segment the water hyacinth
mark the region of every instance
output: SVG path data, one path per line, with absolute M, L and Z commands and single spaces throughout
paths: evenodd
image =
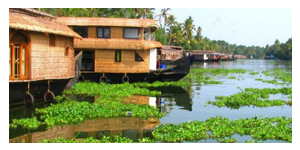
M 224 117 L 218 116 L 209 118 L 205 121 L 194 121 L 186 122 L 178 124 L 172 124 L 168 123 L 160 125 L 154 130 L 152 134 L 156 140 L 163 142 L 172 142 L 195 141 L 199 141 L 205 139 L 218 139 L 219 142 L 236 142 L 236 140 L 231 137 L 235 134 L 244 135 L 251 135 L 252 138 L 256 140 L 270 140 L 272 139 L 285 141 L 292 142 L 292 127 L 291 129 L 292 119 L 284 117 L 262 118 L 257 117 L 241 119 L 231 120 Z
M 249 106 L 251 105 L 259 107 L 279 106 L 286 105 L 292 105 L 292 101 L 286 101 L 278 99 L 276 100 L 268 100 L 265 98 L 269 98 L 270 93 L 271 94 L 276 94 L 280 93 L 286 95 L 292 94 L 292 88 L 282 87 L 284 88 L 266 88 L 262 89 L 254 88 L 247 88 L 243 91 L 238 93 L 239 94 L 234 94 L 230 96 L 217 96 L 215 97 L 216 101 L 208 101 L 207 104 L 210 104 L 215 105 L 219 107 L 226 107 L 224 106 L 234 109 L 238 109 L 243 106 Z

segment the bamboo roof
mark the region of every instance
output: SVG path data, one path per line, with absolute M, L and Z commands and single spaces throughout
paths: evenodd
M 145 28 L 150 27 L 158 28 L 158 25 L 155 20 L 151 19 L 136 19 L 118 18 L 108 18 L 90 17 L 60 17 L 56 20 L 59 22 L 65 24 L 69 26 L 109 26 L 128 27 L 141 27 Z
M 182 50 L 182 47 L 178 46 L 167 45 L 163 45 L 162 50 Z
M 104 39 L 90 38 L 86 39 L 85 38 L 81 39 L 75 39 L 74 42 L 74 47 L 80 49 L 110 49 L 117 50 L 115 49 L 128 50 L 147 50 L 157 48 L 162 48 L 162 44 L 160 42 L 154 41 L 139 40 L 131 39 Z
M 189 52 L 192 54 L 210 54 L 217 53 L 215 51 L 203 50 L 193 50 Z
M 82 37 L 69 28 L 69 27 L 55 22 L 55 20 L 48 20 L 44 19 L 41 17 L 37 17 L 14 11 L 9 10 L 9 28 L 20 29 L 20 30 L 31 31 L 40 32 L 44 33 L 61 35 L 71 37 L 80 38 Z

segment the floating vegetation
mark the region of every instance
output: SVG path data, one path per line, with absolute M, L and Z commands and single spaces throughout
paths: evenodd
M 237 139 L 231 138 L 222 138 L 218 140 L 220 143 L 236 143 L 237 141 Z
M 160 125 L 152 132 L 154 139 L 163 142 L 173 142 L 194 141 L 198 141 L 206 139 L 220 139 L 219 142 L 233 142 L 236 140 L 230 137 L 235 134 L 244 135 L 251 135 L 253 139 L 258 140 L 272 140 L 272 139 L 285 141 L 292 142 L 292 127 L 291 129 L 292 120 L 291 118 L 281 117 L 267 118 L 269 117 L 264 118 L 252 117 L 254 118 L 239 119 L 231 121 L 227 118 L 218 116 L 213 118 L 208 118 L 205 122 L 199 121 L 193 121 L 181 123 L 177 125 L 168 123 Z M 223 139 L 227 137 L 230 139 Z
M 215 105 L 219 107 L 228 107 L 232 109 L 238 109 L 243 106 L 249 106 L 251 105 L 259 107 L 279 106 L 286 105 L 292 105 L 292 101 L 286 101 L 278 99 L 276 100 L 266 100 L 267 97 L 268 99 L 270 94 L 277 94 L 282 93 L 280 94 L 287 95 L 292 94 L 292 88 L 282 87 L 284 88 L 277 88 L 279 89 L 273 88 L 266 88 L 262 89 L 254 88 L 247 88 L 243 91 L 237 94 L 234 94 L 230 96 L 217 96 L 215 97 L 216 101 L 208 101 L 207 104 L 210 104 Z
M 191 69 L 189 74 L 185 77 L 189 79 L 193 82 L 208 84 L 221 84 L 224 82 L 218 81 L 214 81 L 210 76 L 210 75 L 215 76 L 220 75 L 224 76 L 228 76 L 229 73 L 245 73 L 248 71 L 241 69 L 208 69 L 199 68 L 195 69 Z
M 252 75 L 256 75 L 260 73 L 258 72 L 251 72 L 248 74 Z
M 162 92 L 158 91 L 150 91 L 149 89 L 136 87 L 133 85 L 129 83 L 119 84 L 107 84 L 103 83 L 87 82 L 81 82 L 76 84 L 76 87 L 72 87 L 71 90 L 64 91 L 64 94 L 69 94 L 86 95 L 93 96 L 100 95 L 102 100 L 103 99 L 108 99 L 125 97 L 129 97 L 132 95 L 137 95 L 156 96 L 160 96 Z
M 236 79 L 236 77 L 235 76 L 231 76 L 227 79 Z
M 60 103 L 56 104 L 52 104 L 46 108 L 36 109 L 36 114 L 40 114 L 40 122 L 35 117 L 32 122 L 32 118 L 26 118 L 18 120 L 14 120 L 12 124 L 10 124 L 10 128 L 15 128 L 19 126 L 24 129 L 28 129 L 33 130 L 40 126 L 44 126 L 48 129 L 52 128 L 55 125 L 65 125 L 82 123 L 85 120 L 97 118 L 102 118 L 125 117 L 133 117 L 146 119 L 153 118 L 161 118 L 164 114 L 159 112 L 159 110 L 151 106 L 147 105 L 128 104 L 124 104 L 119 101 L 107 101 L 104 103 L 97 103 L 81 102 L 70 100 Z M 22 122 L 26 122 L 25 124 Z
M 292 72 L 290 71 L 286 71 L 288 70 L 275 68 L 274 69 L 267 71 L 262 71 L 262 75 L 263 74 L 266 76 L 272 76 L 276 78 L 274 79 L 279 79 L 284 82 L 288 83 L 292 83 Z
M 89 137 L 85 139 L 81 140 L 68 139 L 62 138 L 58 138 L 51 140 L 47 140 L 45 139 L 40 142 L 43 143 L 134 143 L 134 141 L 126 137 L 122 137 L 118 135 L 117 135 L 112 138 L 109 136 L 105 136 L 105 135 L 100 139 L 94 139 L 93 137 Z M 151 139 L 146 137 L 146 138 L 140 139 L 136 142 L 141 143 L 155 143 Z
M 11 129 L 15 129 L 19 126 L 20 126 L 24 129 L 33 130 L 37 130 L 40 126 L 43 123 L 39 121 L 38 121 L 36 117 L 32 117 L 34 118 L 27 118 L 17 119 L 13 119 L 11 124 L 9 124 L 9 128 Z
M 144 82 L 132 83 L 133 86 L 138 87 L 144 88 L 153 87 L 159 87 L 174 86 L 190 86 L 191 84 L 190 82 L 182 81 L 175 81 L 165 82 L 155 81 L 157 82 L 150 83 Z

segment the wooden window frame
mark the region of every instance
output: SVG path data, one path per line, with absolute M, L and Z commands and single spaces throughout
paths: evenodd
M 29 60 L 28 53 L 29 55 L 28 44 L 24 44 L 12 43 L 14 44 L 10 44 L 11 50 L 12 50 L 11 55 L 11 61 L 10 59 L 11 67 L 11 76 L 9 76 L 9 79 L 16 80 L 21 80 L 28 79 L 28 72 L 29 68 L 28 64 Z M 14 63 L 15 59 L 14 57 L 15 53 L 15 46 L 16 44 L 20 45 L 20 63 L 19 61 L 20 66 L 19 71 L 20 69 L 19 78 L 15 78 L 15 67 Z M 21 72 L 22 70 L 22 65 L 23 61 L 22 56 L 23 58 L 22 49 L 25 45 L 25 64 L 26 68 L 25 71 L 25 75 L 23 76 Z
M 101 38 L 108 39 L 111 37 L 111 28 L 109 27 L 97 27 L 96 30 L 96 34 L 97 38 Z M 104 37 L 105 33 L 104 34 L 105 30 L 105 29 L 109 29 L 109 37 Z M 102 37 L 99 37 L 98 32 L 99 29 L 103 30 L 102 31 Z
M 115 62 L 119 62 L 123 61 L 122 60 L 122 51 L 120 50 L 115 50 Z M 120 60 L 118 61 L 117 58 L 117 53 L 120 53 Z
M 123 28 L 123 38 L 126 39 L 139 39 L 140 32 L 140 28 L 130 28 L 126 27 L 128 28 Z M 127 29 L 137 29 L 138 31 L 138 33 L 137 38 L 126 38 L 125 35 L 125 30 Z

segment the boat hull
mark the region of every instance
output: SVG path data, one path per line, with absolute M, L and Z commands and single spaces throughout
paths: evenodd
M 126 75 L 129 79 L 129 83 L 140 82 L 147 82 L 151 83 L 157 81 L 177 81 L 181 79 L 186 76 L 189 72 L 190 68 L 190 58 L 191 57 L 187 56 L 179 59 L 175 61 L 174 62 L 173 64 L 175 67 L 163 70 L 161 69 L 151 71 L 148 73 L 127 73 Z M 103 75 L 103 73 L 91 72 L 81 72 L 81 78 L 78 80 L 85 81 L 100 82 L 101 79 L 100 79 Z M 106 76 L 107 82 L 105 83 L 123 83 L 123 81 L 124 73 L 104 73 L 105 78 Z
M 27 90 L 28 90 L 28 82 L 10 82 L 9 85 L 9 103 L 10 105 L 23 103 L 23 99 Z M 45 93 L 47 92 L 48 88 L 48 80 L 41 80 L 39 81 L 31 81 L 30 83 L 30 87 L 29 92 L 31 93 L 35 100 L 36 101 L 42 100 Z M 60 95 L 63 90 L 64 90 L 66 86 L 72 78 L 67 78 L 69 79 L 55 79 L 51 80 L 50 85 L 50 91 L 52 91 L 53 92 L 55 96 Z

